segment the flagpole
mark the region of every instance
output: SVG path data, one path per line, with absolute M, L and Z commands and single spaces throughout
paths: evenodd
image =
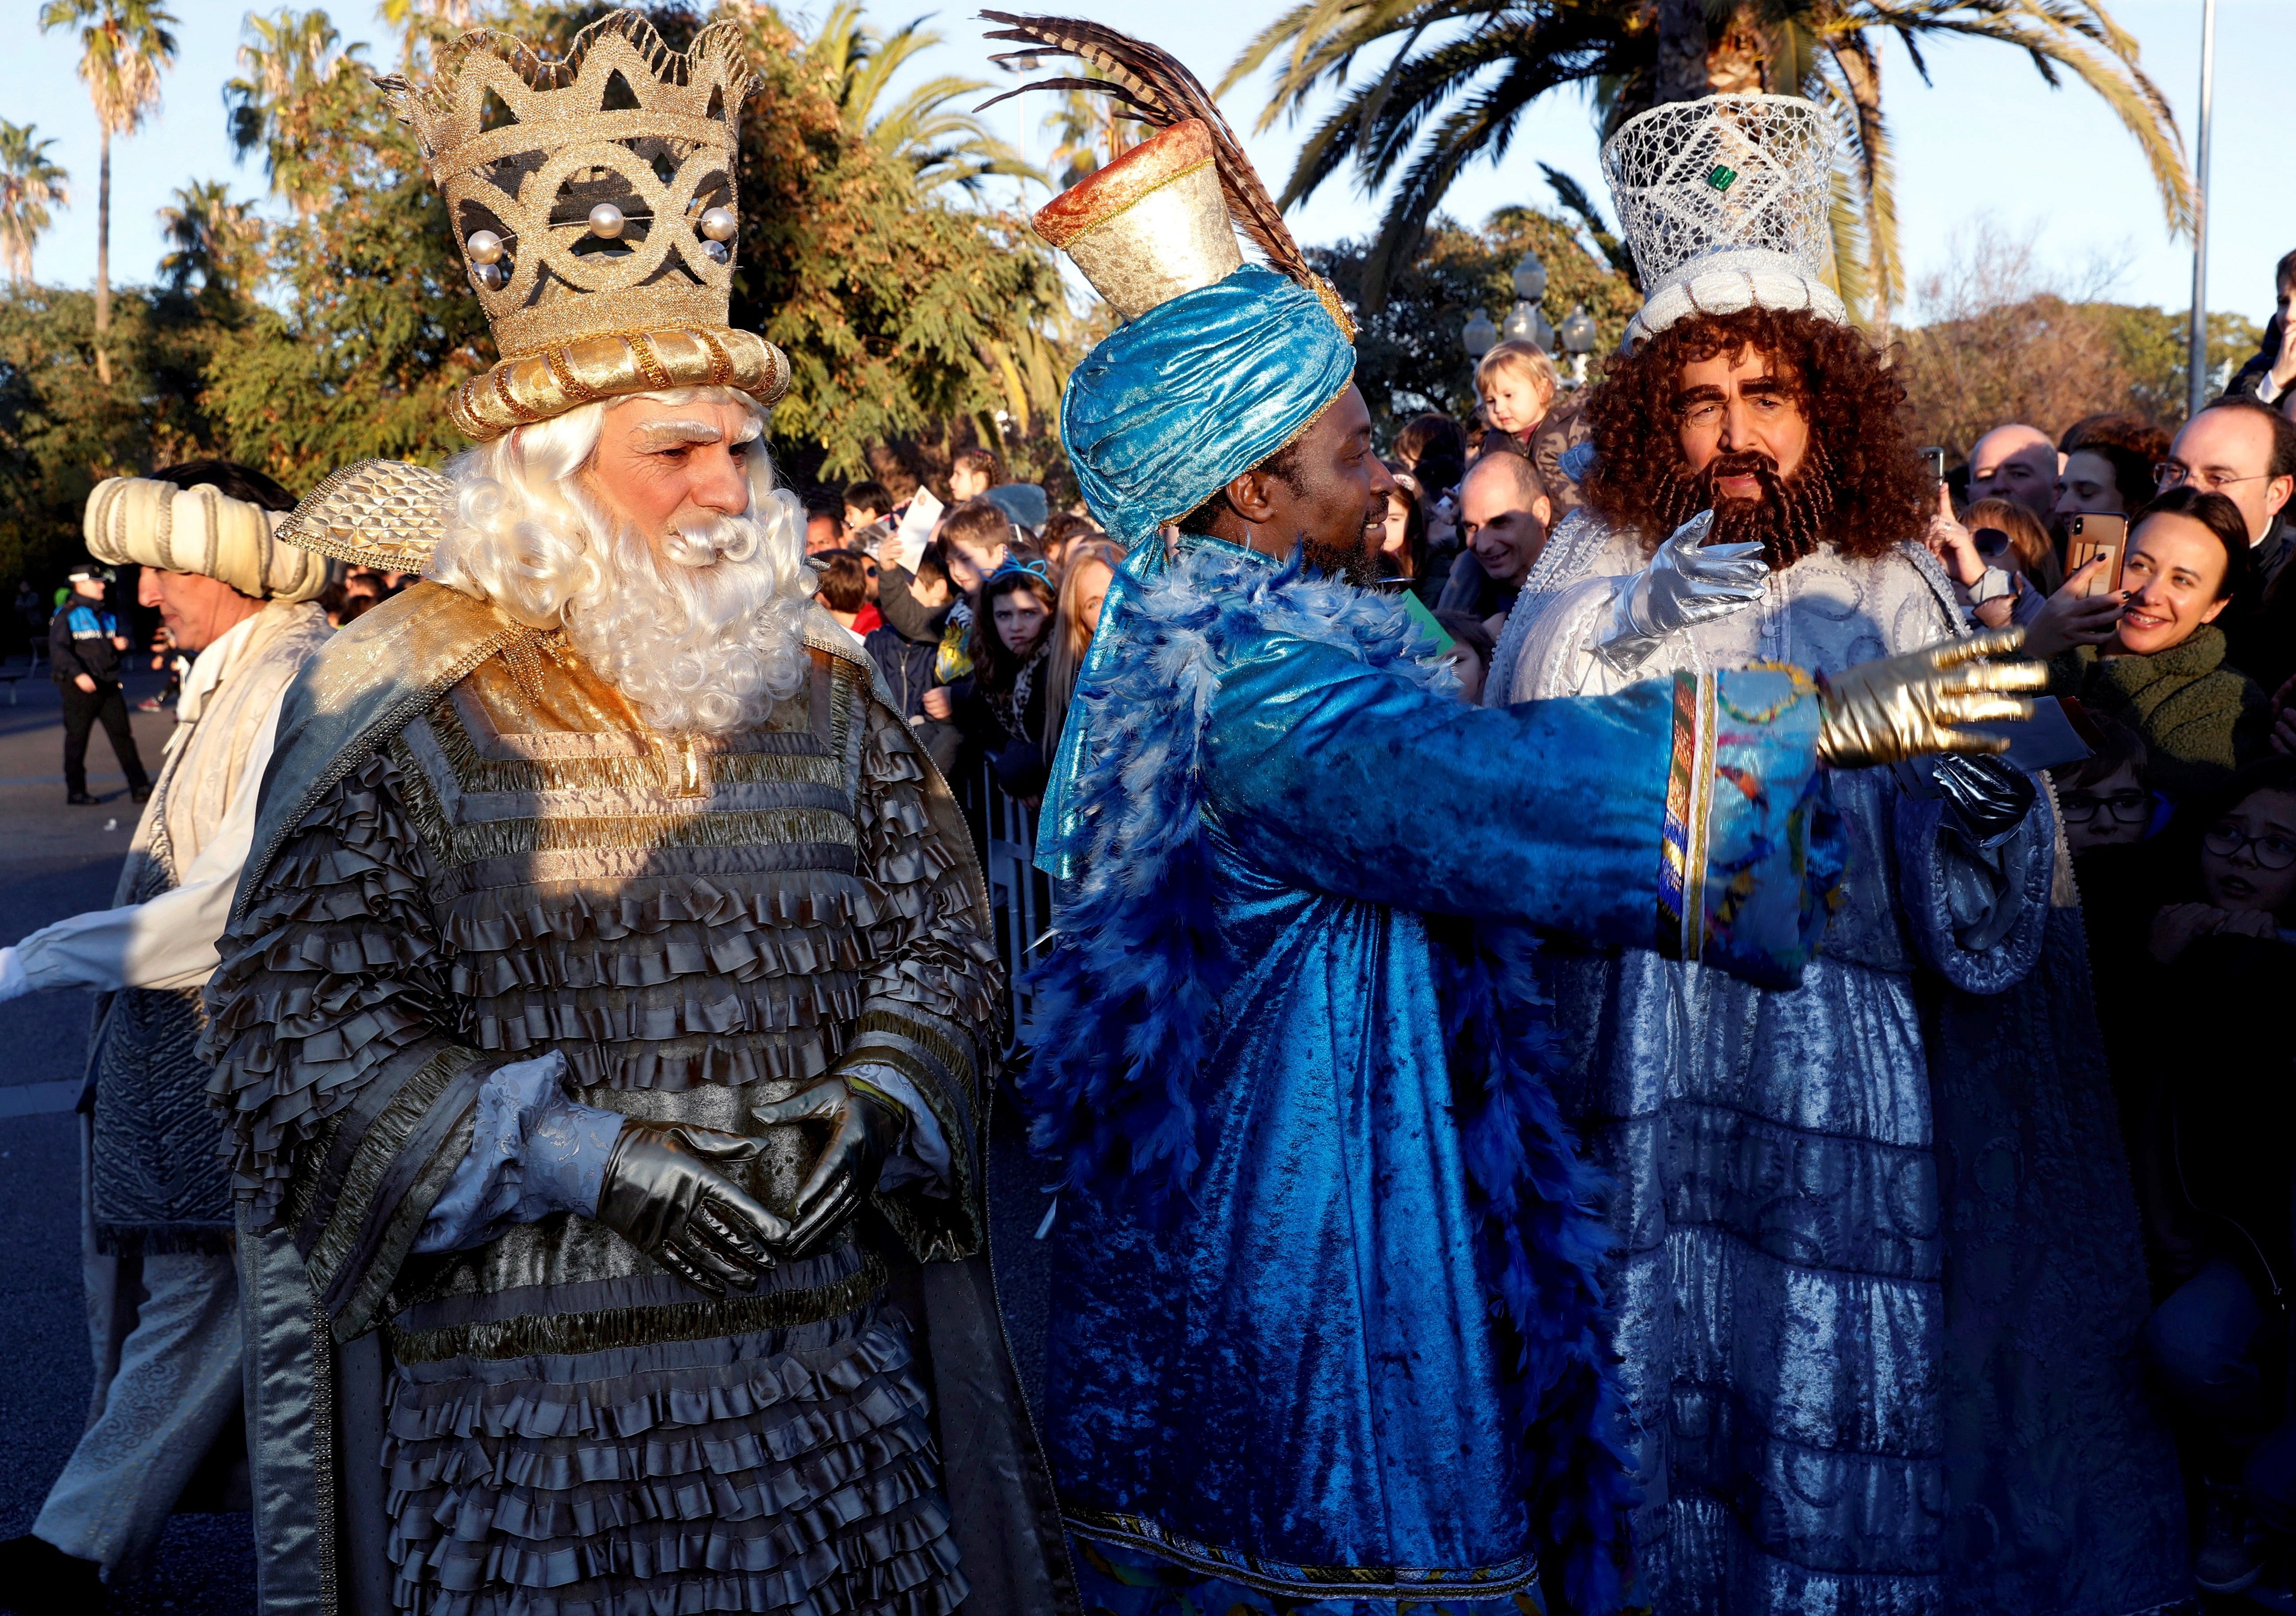
M 2205 406 L 2210 375 L 2208 356 L 2208 326 L 2206 300 L 2209 193 L 2217 0 L 2203 0 L 2200 101 L 2193 217 L 2194 243 L 2193 288 L 2188 339 L 2188 415 L 2196 414 Z

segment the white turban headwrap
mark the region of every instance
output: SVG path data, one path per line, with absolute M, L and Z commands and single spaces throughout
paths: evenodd
M 114 565 L 130 562 L 214 578 L 252 598 L 299 602 L 316 598 L 327 582 L 327 562 L 319 554 L 277 542 L 273 531 L 285 515 L 226 495 L 209 484 L 184 489 L 160 480 L 115 477 L 100 483 L 88 498 L 83 522 L 87 551 L 97 559 Z

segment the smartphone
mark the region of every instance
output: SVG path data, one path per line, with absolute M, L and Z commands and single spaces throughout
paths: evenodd
M 2120 593 L 2128 537 L 2128 522 L 2125 514 L 2075 513 L 2069 517 L 2067 552 L 2067 576 L 2100 557 L 2108 562 L 2104 570 L 2084 589 L 2083 595 L 2089 597 Z
M 1942 483 L 1946 477 L 1946 450 L 1940 446 L 1925 446 L 1917 450 L 1932 482 Z

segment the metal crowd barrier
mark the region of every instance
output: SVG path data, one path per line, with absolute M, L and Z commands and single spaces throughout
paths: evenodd
M 956 793 L 973 833 L 989 893 L 996 947 L 1007 973 L 1011 1037 L 1016 1043 L 1028 1044 L 1033 1021 L 1033 1005 L 1025 985 L 1026 973 L 1053 923 L 1053 891 L 1049 878 L 1033 866 L 1036 808 L 1006 794 L 996 783 L 993 770 L 985 765 L 962 773 Z

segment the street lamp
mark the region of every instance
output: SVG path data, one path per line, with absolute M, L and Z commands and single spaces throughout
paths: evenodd
M 1546 268 L 1535 254 L 1528 250 L 1513 267 L 1511 277 L 1518 299 L 1501 327 L 1507 340 L 1530 342 L 1545 352 L 1552 352 L 1555 333 L 1538 307 L 1546 287 L 1548 277 Z
M 1559 329 L 1560 343 L 1572 359 L 1572 387 L 1583 386 L 1586 381 L 1587 360 L 1597 340 L 1596 324 L 1581 304 L 1576 306 Z
M 1463 330 L 1462 342 L 1472 361 L 1479 364 L 1483 357 L 1500 340 L 1498 331 L 1484 310 L 1477 308 Z

